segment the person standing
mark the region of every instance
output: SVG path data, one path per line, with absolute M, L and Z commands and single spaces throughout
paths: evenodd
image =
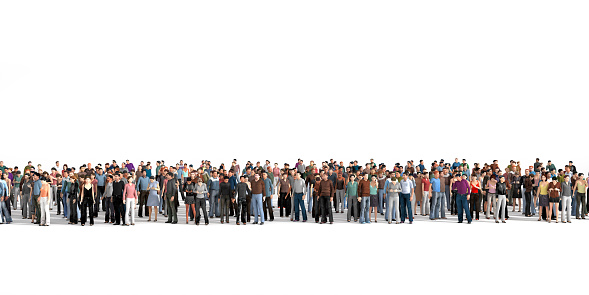
M 151 216 L 153 210 L 154 213 L 154 222 L 157 222 L 158 210 L 157 206 L 158 207 L 160 203 L 159 196 L 160 186 L 159 188 L 159 183 L 156 181 L 154 176 L 150 176 L 149 179 L 149 184 L 148 189 L 149 193 L 146 205 L 146 213 L 148 209 L 149 211 L 149 215 L 148 222 L 151 221 Z
M 564 180 L 561 184 L 561 193 L 562 207 L 561 222 L 563 223 L 567 223 L 565 222 L 571 223 L 571 214 L 572 192 L 573 194 L 572 186 L 569 175 L 565 175 Z M 566 222 L 565 219 L 565 214 L 566 216 Z
M 243 225 L 246 225 L 248 212 L 249 212 L 247 204 L 247 197 L 251 192 L 248 183 L 245 182 L 245 178 L 242 174 L 240 177 L 240 182 L 236 186 L 236 194 L 237 200 L 234 199 L 231 201 L 236 202 L 235 214 L 236 218 L 236 224 L 240 226 L 240 214 L 241 216 L 241 221 Z
M 369 221 L 371 218 L 371 214 L 374 213 L 375 218 L 374 222 L 377 223 L 378 207 L 379 200 L 378 197 L 378 189 L 379 189 L 377 176 L 376 175 L 372 175 L 370 185 L 370 206 Z
M 33 178 L 33 186 L 32 195 L 33 209 L 35 213 L 33 217 L 33 220 L 34 224 L 39 224 L 41 213 L 39 206 L 39 199 L 41 192 L 42 182 L 41 182 L 39 173 L 34 173 Z
M 197 176 L 197 183 L 194 189 L 196 195 L 195 200 L 195 222 L 198 226 L 200 222 L 200 216 L 201 208 L 205 221 L 205 225 L 209 224 L 208 216 L 206 210 L 206 197 L 208 193 L 207 187 L 202 178 Z
M 499 183 L 496 184 L 496 188 L 497 198 L 495 210 L 494 215 L 496 224 L 497 223 L 499 223 L 498 218 L 501 217 L 501 219 L 502 223 L 506 223 L 505 219 L 506 215 L 506 197 L 508 189 L 507 184 L 505 181 L 505 176 L 501 175 Z
M 327 223 L 327 219 L 328 215 L 330 224 L 333 224 L 333 217 L 331 207 L 331 202 L 333 201 L 333 197 L 335 193 L 333 182 L 328 180 L 328 175 L 324 174 L 320 183 L 318 187 L 319 198 L 319 202 L 321 210 L 321 224 Z M 318 214 L 316 214 L 316 222 L 318 222 Z
M 22 180 L 22 190 L 21 205 L 22 217 L 23 219 L 32 218 L 30 202 L 31 202 L 31 196 L 32 192 L 33 182 L 29 174 L 25 174 Z M 65 216 L 69 216 L 66 212 Z M 65 206 L 64 209 L 65 211 Z
M 113 204 L 115 219 L 113 225 L 121 225 L 121 216 L 122 218 L 123 226 L 125 222 L 123 214 L 124 210 L 123 203 L 123 199 L 125 184 L 121 179 L 120 174 L 116 173 L 114 177 L 113 188 L 113 192 L 111 202 Z
M 349 181 L 347 182 L 346 189 L 345 197 L 347 198 L 348 209 L 347 216 L 347 221 L 350 222 L 353 213 L 354 218 L 354 222 L 358 222 L 359 216 L 359 212 L 358 203 L 356 199 L 358 199 L 358 182 L 355 181 L 356 177 L 354 174 L 349 176 Z
M 472 181 L 470 183 L 470 188 L 471 192 L 469 205 L 470 207 L 470 212 L 471 220 L 476 216 L 475 220 L 479 220 L 480 207 L 481 199 L 481 184 L 479 178 L 480 177 L 475 174 L 471 176 Z
M 423 216 L 428 216 L 430 213 L 430 201 L 431 197 L 430 192 L 430 186 L 429 173 L 425 172 L 423 174 L 422 172 L 421 183 L 422 198 L 420 204 L 420 214 Z
M 530 174 L 530 173 L 529 169 L 525 169 L 525 175 L 521 178 L 523 179 L 522 184 L 524 188 L 525 192 L 524 193 L 524 215 L 527 217 L 531 217 L 532 215 L 531 209 L 532 205 L 533 182 L 533 178 Z
M 556 176 L 552 176 L 552 183 L 551 181 L 548 185 L 549 201 L 549 209 L 547 213 L 547 219 L 550 224 L 551 220 L 551 216 L 554 209 L 556 219 L 556 223 L 558 223 L 558 215 L 559 211 L 558 209 L 558 205 L 560 201 L 560 196 L 562 188 L 561 187 L 561 183 L 558 182 Z
M 338 213 L 340 212 L 340 206 L 341 208 L 341 213 L 344 213 L 344 198 L 346 185 L 346 181 L 342 174 L 342 172 L 338 172 L 337 177 L 334 184 L 335 188 L 335 203 L 334 201 L 335 212 Z
M 292 192 L 294 196 L 294 206 L 295 212 L 294 221 L 297 222 L 299 221 L 299 211 L 301 211 L 303 218 L 303 222 L 307 222 L 307 216 L 306 209 L 304 203 L 306 192 L 306 186 L 305 182 L 301 177 L 301 173 L 297 172 L 295 175 L 295 179 L 293 183 Z
M 231 196 L 232 198 L 231 191 L 228 177 L 224 177 L 222 182 L 221 182 L 219 187 L 220 203 L 220 221 L 222 225 L 224 222 L 223 218 L 226 218 L 226 222 L 228 225 L 229 221 L 229 208 L 231 201 Z
M 408 215 L 409 223 L 412 224 L 413 220 L 413 216 L 412 212 L 411 203 L 414 197 L 414 182 L 408 179 L 408 174 L 406 171 L 403 175 L 403 179 L 400 183 L 401 187 L 400 203 L 401 211 L 400 209 L 401 219 L 401 223 L 403 224 Z
M 291 210 L 290 205 L 291 198 L 290 194 L 292 189 L 291 188 L 290 183 L 287 179 L 287 175 L 285 172 L 277 183 L 279 194 L 279 199 L 278 203 L 280 215 L 280 217 L 284 217 L 285 212 L 288 219 Z
M 445 219 L 445 208 L 444 196 L 445 196 L 444 192 L 441 192 L 441 188 L 445 186 L 440 179 L 440 172 L 435 170 L 434 174 L 434 178 L 431 179 L 430 192 L 432 208 L 430 212 L 430 220 L 435 220 L 441 218 Z
M 177 224 L 178 220 L 177 215 L 177 198 L 176 198 L 178 191 L 177 186 L 177 182 L 174 178 L 174 174 L 172 172 L 168 172 L 167 177 L 168 180 L 164 188 L 163 193 L 165 197 L 166 205 L 168 214 L 168 220 L 165 222 L 168 223 Z
M 68 189 L 68 193 L 69 205 L 68 210 L 69 216 L 69 220 L 68 224 L 78 224 L 78 214 L 79 192 L 79 185 L 76 179 L 75 175 L 72 175 L 69 180 Z
M 265 184 L 265 188 L 264 192 L 265 194 L 265 198 L 263 202 L 263 205 L 265 220 L 273 221 L 274 219 L 272 204 L 272 198 L 273 186 L 272 182 L 269 178 L 267 172 L 264 171 L 262 174 L 263 179 Z
M 217 171 L 213 171 L 210 178 L 207 183 L 207 187 L 209 192 L 208 197 L 209 195 L 209 218 L 214 218 L 220 216 L 219 207 L 219 188 L 220 184 Z
M 91 182 L 91 178 L 85 178 L 80 197 L 81 215 L 81 225 L 84 226 L 87 220 L 88 216 L 90 217 L 90 225 L 93 226 L 94 224 L 94 214 L 93 210 L 94 210 L 95 197 L 96 192 Z
M 471 224 L 472 219 L 469 208 L 468 202 L 470 199 L 470 193 L 471 193 L 469 181 L 467 179 L 467 175 L 462 173 L 462 178 L 459 182 L 458 179 L 455 183 L 457 192 L 456 197 L 456 202 L 458 217 L 458 223 L 463 223 L 463 213 L 466 212 L 466 215 L 468 224 Z M 478 214 L 478 209 L 477 212 Z
M 542 221 L 542 215 L 543 209 L 547 211 L 550 203 L 548 194 L 549 195 L 547 178 L 545 174 L 541 174 L 541 180 L 538 185 L 537 193 L 536 194 L 536 198 L 538 198 L 538 214 L 539 216 L 538 221 Z
M 9 193 L 9 189 L 5 180 L 3 179 L 5 178 L 3 173 L 2 173 L 0 181 L 0 215 L 2 223 L 6 223 L 9 224 L 13 222 L 11 215 L 7 207 L 6 201 L 8 200 Z
M 574 189 L 572 190 L 576 192 L 575 199 L 576 197 L 576 204 L 575 209 L 576 215 L 576 219 L 581 219 L 579 218 L 585 219 L 585 216 L 587 213 L 586 199 L 587 181 L 582 173 L 578 173 L 579 179 L 575 183 Z
M 141 175 L 142 176 L 137 179 L 137 184 L 136 186 L 139 198 L 139 202 L 138 217 L 143 217 L 143 210 L 145 206 L 145 214 L 147 215 L 148 210 L 147 207 L 147 200 L 149 196 L 149 191 L 150 193 L 149 187 L 150 181 L 145 170 L 141 170 Z
M 371 224 L 369 215 L 370 211 L 370 184 L 368 180 L 368 173 L 363 174 L 363 179 L 360 180 L 358 184 L 358 198 L 361 202 L 360 217 L 360 224 Z
M 399 205 L 399 195 L 402 191 L 401 186 L 396 177 L 391 177 L 390 182 L 386 183 L 387 205 L 387 214 L 386 219 L 390 225 L 394 218 L 396 224 L 399 224 L 399 220 L 394 217 L 400 218 Z M 395 214 L 393 217 L 393 213 Z
M 264 220 L 263 205 L 264 199 L 263 195 L 266 189 L 264 180 L 260 179 L 259 174 L 255 174 L 252 182 L 251 180 L 252 200 L 252 204 L 254 216 L 254 224 L 258 224 L 258 215 L 260 219 L 260 225 L 264 225 Z
M 490 211 L 492 206 L 495 214 L 497 210 L 496 205 L 496 191 L 497 181 L 495 177 L 490 176 L 489 179 L 486 184 L 487 193 L 486 200 L 487 205 L 486 208 L 486 218 L 490 220 Z

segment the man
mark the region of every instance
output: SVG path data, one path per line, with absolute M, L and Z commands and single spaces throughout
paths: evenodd
M 321 208 L 321 224 L 327 223 L 327 216 L 329 215 L 330 224 L 333 224 L 333 216 L 331 210 L 331 203 L 333 199 L 335 192 L 334 186 L 332 181 L 328 181 L 328 176 L 324 174 L 323 178 L 318 187 L 320 208 Z M 318 220 L 318 215 L 316 215 L 316 223 Z M 332 172 L 332 170 L 329 171 Z
M 387 178 L 386 171 L 379 171 L 377 174 L 378 188 L 377 192 L 378 196 L 378 199 L 377 212 L 384 216 L 383 201 L 385 203 L 384 204 L 388 204 L 388 200 L 387 202 L 385 195 L 386 197 L 388 195 L 385 190 L 386 184 L 388 180 Z
M 105 191 L 106 180 L 106 176 L 104 173 L 102 168 L 98 168 L 95 177 L 97 181 L 97 185 L 96 200 L 94 210 L 95 214 L 98 214 L 100 202 L 101 199 L 102 201 L 102 205 L 103 211 L 107 211 L 106 210 L 105 206 L 106 200 L 103 196 Z
M 299 221 L 299 210 L 302 210 L 303 222 L 307 222 L 307 216 L 304 204 L 305 197 L 306 191 L 306 186 L 305 182 L 301 177 L 301 173 L 297 172 L 295 175 L 295 180 L 292 188 L 292 192 L 294 196 L 295 216 L 294 221 L 297 222 Z M 343 214 L 343 209 L 342 212 Z
M 12 197 L 13 209 L 17 211 L 17 205 L 18 201 L 20 198 L 20 189 L 22 178 L 21 172 L 15 169 L 13 181 L 13 189 L 12 193 L 13 199 Z M 21 203 L 21 208 L 22 206 L 22 201 Z
M 291 199 L 290 201 L 291 196 L 290 195 L 292 188 L 289 181 L 287 181 L 287 173 L 283 173 L 281 178 L 278 182 L 279 199 L 278 204 L 280 213 L 280 217 L 284 217 L 284 213 L 286 213 L 286 217 L 290 217 L 291 205 Z
M 50 210 L 49 206 L 50 200 L 50 193 L 51 187 L 49 182 L 50 180 L 46 178 L 42 178 L 41 181 L 42 187 L 40 196 L 38 198 L 38 202 L 41 213 L 40 214 L 39 226 L 50 226 Z
M 143 209 L 145 206 L 145 211 L 146 215 L 148 214 L 147 201 L 149 194 L 149 177 L 148 179 L 146 170 L 141 172 L 141 177 L 137 178 L 136 188 L 139 198 L 139 202 L 138 217 L 143 217 Z
M 262 174 L 263 179 L 265 184 L 265 198 L 263 204 L 263 205 L 265 220 L 273 221 L 274 219 L 272 204 L 273 189 L 273 185 L 271 180 L 269 179 L 268 174 L 265 170 Z
M 111 202 L 114 209 L 114 217 L 115 217 L 113 225 L 125 225 L 125 220 L 124 211 L 125 209 L 123 203 L 123 196 L 125 183 L 122 181 L 119 173 L 114 174 L 114 182 L 112 183 L 112 187 L 113 191 L 112 192 Z M 122 223 L 120 222 L 122 218 Z M 106 215 L 105 218 L 106 220 Z
M 532 205 L 533 179 L 534 178 L 530 175 L 530 171 L 529 169 L 525 169 L 525 175 L 522 177 L 523 179 L 522 183 L 524 188 L 524 215 L 527 217 L 531 217 L 532 215 L 531 209 Z
M 400 201 L 401 213 L 400 211 L 401 217 L 401 223 L 405 223 L 404 222 L 407 216 L 411 225 L 413 221 L 413 214 L 411 206 L 411 202 L 414 197 L 414 182 L 408 179 L 408 174 L 406 171 L 403 175 L 403 180 L 400 182 L 401 186 Z
M 361 203 L 360 210 L 360 224 L 370 224 L 371 222 L 369 217 L 370 209 L 370 184 L 368 180 L 369 174 L 365 173 L 362 178 L 359 182 L 357 191 L 358 195 L 358 199 Z
M 2 223 L 6 222 L 8 224 L 12 223 L 12 218 L 10 213 L 7 207 L 6 202 L 8 200 L 9 192 L 8 194 L 9 189 L 5 180 L 5 174 L 1 172 L 0 187 L 0 213 L 1 221 Z
M 209 218 L 220 217 L 219 206 L 219 192 L 220 184 L 217 171 L 212 171 L 212 177 L 208 180 L 207 185 L 209 192 Z
M 457 191 L 456 202 L 458 214 L 458 223 L 463 223 L 463 212 L 465 210 L 468 224 L 471 224 L 472 220 L 470 213 L 468 201 L 470 200 L 470 184 L 468 180 L 466 174 L 462 174 L 461 180 L 455 182 L 456 187 Z
M 161 194 L 165 196 L 166 205 L 168 213 L 168 219 L 165 223 L 177 224 L 178 220 L 177 215 L 177 200 L 176 196 L 178 191 L 177 186 L 177 182 L 174 178 L 174 174 L 169 171 L 166 177 L 168 180 L 166 185 L 163 189 L 163 194 Z
M 259 174 L 255 174 L 254 179 L 251 183 L 252 197 L 252 202 L 254 217 L 254 224 L 258 224 L 258 215 L 260 218 L 260 225 L 264 225 L 263 201 L 264 203 L 265 199 L 263 196 L 264 192 L 266 191 L 265 182 L 264 180 L 260 179 Z
M 587 181 L 585 178 L 583 173 L 579 173 L 579 178 L 576 182 L 573 191 L 576 192 L 576 204 L 575 209 L 576 215 L 576 219 L 580 218 L 585 219 L 585 216 L 587 213 L 586 199 Z M 582 206 L 580 210 L 578 209 Z
M 445 211 L 444 204 L 445 206 L 444 197 L 444 193 L 440 191 L 443 186 L 440 179 L 440 175 L 439 171 L 434 171 L 434 178 L 430 182 L 430 191 L 429 196 L 430 194 L 432 210 L 430 210 L 430 220 L 435 220 L 441 218 L 445 219 Z
M 453 164 L 452 165 L 452 171 L 456 171 L 460 165 L 459 160 L 458 162 L 458 158 L 455 158 L 455 160 Z
M 39 173 L 34 173 L 33 176 L 33 185 L 32 196 L 31 196 L 33 203 L 33 208 L 36 212 L 35 216 L 35 220 L 34 224 L 39 224 L 41 212 L 40 211 L 39 203 L 38 203 L 40 195 L 40 191 L 42 186 Z
M 104 193 L 101 198 L 101 200 L 103 203 L 103 209 L 105 212 L 105 222 L 103 223 L 111 223 L 115 220 L 114 211 L 114 205 L 112 201 L 113 195 L 113 176 L 109 174 L 106 178 L 106 183 L 104 191 Z
M 241 213 L 241 221 L 245 226 L 247 218 L 249 218 L 248 213 L 249 212 L 247 202 L 247 197 L 251 192 L 251 191 L 248 185 L 245 181 L 246 181 L 245 177 L 240 175 L 240 182 L 236 186 L 237 201 L 233 197 L 232 202 L 238 202 L 235 209 L 236 223 L 238 225 L 240 224 L 239 219 Z
M 342 172 L 338 172 L 337 177 L 335 181 L 335 203 L 334 201 L 335 208 L 335 212 L 338 214 L 341 206 L 341 213 L 344 213 L 344 199 L 346 184 L 346 179 L 343 177 Z
M 130 162 L 127 158 L 125 165 L 126 163 L 125 167 L 129 170 L 127 171 L 134 172 L 135 170 L 135 168 L 132 162 L 131 164 Z
M 220 204 L 220 220 L 222 225 L 224 222 L 223 218 L 225 217 L 226 219 L 225 223 L 229 223 L 229 208 L 231 201 L 231 188 L 229 182 L 229 178 L 225 177 L 222 183 L 221 182 L 219 186 Z

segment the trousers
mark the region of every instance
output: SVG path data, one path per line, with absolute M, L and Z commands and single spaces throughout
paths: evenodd
M 50 225 L 50 207 L 49 205 L 50 201 L 48 197 L 41 197 L 39 207 L 41 212 L 40 224 Z
M 208 224 L 209 222 L 208 215 L 206 211 L 206 202 L 205 198 L 195 198 L 195 209 L 196 213 L 195 220 L 196 223 L 200 223 L 200 221 L 201 214 L 200 213 L 202 209 L 202 214 L 204 217 L 205 223 Z
M 342 213 L 344 210 L 344 200 L 345 190 L 341 189 L 342 190 L 336 190 L 335 193 L 334 203 L 335 211 L 338 212 L 339 212 L 341 208 Z
M 393 212 L 395 213 L 395 216 L 400 216 L 399 205 L 399 197 L 396 193 L 395 195 L 392 194 L 387 197 L 388 201 L 386 210 L 387 214 L 386 219 L 390 222 L 394 219 Z
M 93 202 L 83 202 L 82 206 L 81 207 L 81 218 L 80 220 L 82 224 L 85 224 L 89 215 L 90 219 L 90 224 L 93 225 L 94 223 L 94 206 Z
M 127 220 L 127 224 L 129 224 L 129 220 L 131 221 L 130 224 L 134 224 L 135 218 L 135 209 L 136 199 L 134 198 L 127 198 L 125 202 L 125 209 L 126 207 L 125 214 L 125 219 Z

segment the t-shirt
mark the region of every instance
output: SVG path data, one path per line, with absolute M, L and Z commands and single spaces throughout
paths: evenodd
M 423 189 L 424 193 L 425 191 L 429 191 L 430 187 L 431 184 L 429 179 L 424 178 L 422 179 Z
M 410 180 L 409 179 L 405 181 L 405 180 L 400 181 L 402 191 L 401 193 L 405 194 L 409 194 L 411 193 L 411 189 L 415 187 L 414 182 Z

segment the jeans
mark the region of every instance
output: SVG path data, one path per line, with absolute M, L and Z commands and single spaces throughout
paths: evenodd
M 458 214 L 458 221 L 461 222 L 463 221 L 463 211 L 467 212 L 466 213 L 466 216 L 469 223 L 472 221 L 471 215 L 470 214 L 468 202 L 466 194 L 456 194 L 456 203 Z
M 440 209 L 440 218 L 445 218 L 445 211 L 447 207 L 445 207 L 447 203 L 446 201 L 447 199 L 446 193 L 444 192 L 439 192 L 438 195 L 438 201 Z
M 396 193 L 395 195 L 392 194 L 387 197 L 386 214 L 386 218 L 390 223 L 394 218 L 395 220 L 395 216 L 399 216 L 399 197 Z
M 401 222 L 404 222 L 407 217 L 411 223 L 413 220 L 413 214 L 411 206 L 411 202 L 410 199 L 411 195 L 409 194 L 400 193 L 400 206 Z
M 585 218 L 585 214 L 587 213 L 587 209 L 586 202 L 585 193 L 581 193 L 577 192 L 575 197 L 577 200 L 575 208 L 576 213 L 576 217 L 580 217 Z M 580 208 L 578 207 L 582 206 L 581 210 L 579 210 Z
M 272 205 L 272 200 L 271 195 L 268 195 L 263 202 L 264 219 L 266 220 L 270 220 L 270 221 L 274 220 L 273 210 Z M 291 202 L 293 201 L 295 200 L 291 200 Z
M 105 210 L 105 222 L 113 222 L 115 221 L 114 212 L 114 207 L 113 202 L 112 202 L 110 197 L 105 197 L 104 200 L 105 201 L 104 203 L 103 210 Z
M 309 184 L 307 187 L 307 192 L 308 208 L 308 212 L 310 213 L 312 212 L 313 204 L 313 199 L 311 187 Z
M 319 199 L 321 210 L 321 222 L 326 223 L 329 216 L 329 222 L 333 222 L 333 217 L 330 199 L 332 197 L 328 196 L 320 196 Z M 318 214 L 316 214 L 316 221 L 318 218 Z
M 561 199 L 562 204 L 562 208 L 561 221 L 564 222 L 565 222 L 565 214 L 567 215 L 566 219 L 568 219 L 566 221 L 570 222 L 571 220 L 571 210 L 572 196 L 562 196 Z
M 334 203 L 335 211 L 338 212 L 339 212 L 341 208 L 341 212 L 345 211 L 344 210 L 344 200 L 345 190 L 341 189 L 343 190 L 336 190 L 335 193 Z
M 498 221 L 499 211 L 502 210 L 501 219 L 503 221 L 505 221 L 506 211 L 506 195 L 498 195 L 496 205 L 494 212 L 494 216 L 496 221 Z
M 345 198 L 347 200 L 347 204 L 349 204 L 348 212 L 347 213 L 347 219 L 348 221 L 352 219 L 351 218 L 352 214 L 354 214 L 354 220 L 356 220 L 356 222 L 359 218 L 359 208 L 357 200 L 357 196 L 347 196 L 349 197 Z
M 294 196 L 295 217 L 295 220 L 298 221 L 299 219 L 299 210 L 302 212 L 303 220 L 307 221 L 307 216 L 304 204 L 304 200 L 302 199 L 303 195 L 303 193 L 295 193 Z
M 446 208 L 451 208 L 450 205 L 450 191 L 451 193 L 450 187 L 449 185 L 445 185 L 445 192 L 444 192 L 446 199 Z
M 531 215 L 532 200 L 531 193 L 531 192 L 526 190 L 524 193 L 524 215 L 526 216 Z
M 481 200 L 481 195 L 480 191 L 476 193 L 471 193 L 469 204 L 470 208 L 470 215 L 472 219 L 476 216 L 477 221 L 479 218 L 479 211 Z
M 219 197 L 218 190 L 212 190 L 210 191 L 209 200 L 209 217 L 213 217 L 214 216 L 218 217 L 220 216 L 219 203 Z
M 495 207 L 496 198 L 496 194 L 494 193 L 487 193 L 486 200 L 487 200 L 486 217 L 488 220 L 490 217 L 490 209 L 492 206 Z M 495 209 L 494 207 L 494 213 L 498 212 L 497 211 L 496 207 Z
M 576 208 L 576 192 L 573 192 L 573 196 L 571 197 L 572 201 L 572 208 Z M 576 216 L 576 210 L 574 210 L 569 213 L 573 216 Z M 564 202 L 563 205 L 564 207 Z
M 220 219 L 222 223 L 224 217 L 226 220 L 225 222 L 229 223 L 229 205 L 231 201 L 231 199 L 229 195 L 225 195 L 227 196 L 221 196 L 220 199 Z
M 432 219 L 438 219 L 440 215 L 439 216 L 440 210 L 440 205 L 442 205 L 440 202 L 441 193 L 439 192 L 432 191 L 432 196 L 431 200 L 432 208 L 430 211 L 430 215 L 429 218 Z
M 260 218 L 260 222 L 264 222 L 263 201 L 263 195 L 261 194 L 253 194 L 252 197 L 252 201 L 251 203 L 253 208 L 254 218 L 254 222 L 258 223 L 258 215 Z
M 384 188 L 382 189 L 378 189 L 377 193 L 378 197 L 378 201 L 377 210 L 378 213 L 384 213 L 383 206 L 383 201 L 385 193 L 384 192 Z
M 12 199 L 13 209 L 16 210 L 17 210 L 17 205 L 20 193 L 20 188 L 18 185 L 18 183 L 15 183 L 15 185 L 13 188 L 13 195 Z M 21 206 L 22 208 L 22 203 Z
M 11 222 L 13 221 L 7 207 L 6 206 L 6 202 L 2 201 L 0 201 L 0 215 L 2 223 L 7 222 Z
M 370 201 L 370 197 L 362 197 L 361 200 L 361 206 L 360 219 L 360 223 L 369 222 L 370 222 L 369 219 Z
M 28 218 L 32 217 L 30 213 L 30 195 L 26 194 L 23 194 L 21 199 L 21 203 L 22 217 L 24 218 Z

